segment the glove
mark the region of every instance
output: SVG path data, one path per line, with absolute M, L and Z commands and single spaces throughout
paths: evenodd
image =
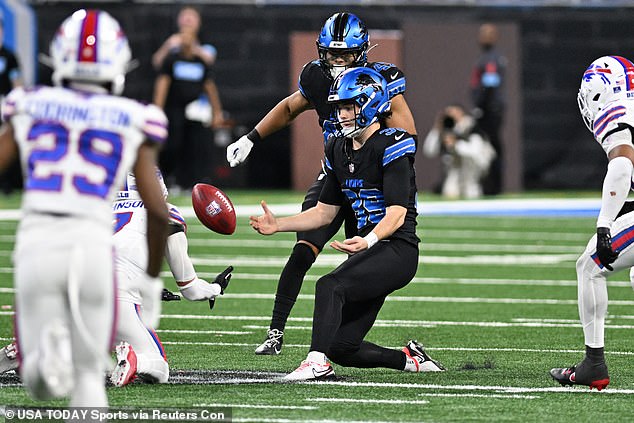
M 596 250 L 597 256 L 601 264 L 610 271 L 614 270 L 610 264 L 614 262 L 618 258 L 619 252 L 613 250 L 611 241 L 610 228 L 600 227 L 597 230 L 597 245 Z
M 222 288 L 218 285 L 211 284 L 200 278 L 196 278 L 183 287 L 179 287 L 180 292 L 187 300 L 194 301 L 200 301 L 209 299 L 214 297 L 220 295 Z
M 163 284 L 162 280 L 158 277 L 152 277 L 146 274 L 139 279 L 139 288 L 142 298 L 141 307 L 142 305 L 141 320 L 146 327 L 154 329 L 158 328 L 160 319 Z
M 240 139 L 233 143 L 228 146 L 226 150 L 226 157 L 231 167 L 234 167 L 241 163 L 245 161 L 249 154 L 253 146 L 253 142 L 245 135 L 240 138 Z
M 224 294 L 224 291 L 227 287 L 229 283 L 232 276 L 231 272 L 234 270 L 233 266 L 230 266 L 224 270 L 224 271 L 217 275 L 213 283 L 220 286 L 220 295 Z M 215 302 L 215 297 L 209 298 L 209 302 L 210 310 L 214 308 Z

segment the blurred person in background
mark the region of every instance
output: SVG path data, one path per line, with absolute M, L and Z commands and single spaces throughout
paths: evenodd
M 474 118 L 460 105 L 450 105 L 442 110 L 438 115 L 433 127 L 425 138 L 422 149 L 424 154 L 429 157 L 439 157 L 442 163 L 443 171 L 443 179 L 440 191 L 444 198 L 455 199 L 461 198 L 470 199 L 482 197 L 481 179 L 487 174 L 490 165 L 496 154 L 487 137 L 478 127 Z
M 221 127 L 224 122 L 222 105 L 209 60 L 204 54 L 197 37 L 200 22 L 200 18 L 195 9 L 185 8 L 179 18 L 178 48 L 171 49 L 163 60 L 155 83 L 153 100 L 155 104 L 164 109 L 169 121 L 168 140 L 159 160 L 161 169 L 172 192 L 177 195 L 181 190 L 190 190 L 197 181 L 204 177 L 205 167 L 208 163 L 209 147 L 213 140 L 213 135 L 198 118 L 194 120 L 187 116 L 187 106 L 197 101 L 202 92 L 212 106 L 208 111 L 211 128 Z M 188 25 L 179 25 L 182 19 Z M 188 19 L 181 18 L 189 15 Z
M 503 186 L 503 149 L 500 135 L 506 104 L 506 98 L 504 85 L 507 60 L 496 48 L 499 36 L 497 26 L 487 22 L 479 27 L 478 41 L 481 51 L 480 55 L 472 71 L 470 84 L 472 101 L 474 109 L 473 114 L 476 118 L 479 126 L 488 136 L 490 142 L 496 152 L 496 156 L 491 165 L 488 173 L 483 182 L 484 195 L 496 195 L 502 192 Z

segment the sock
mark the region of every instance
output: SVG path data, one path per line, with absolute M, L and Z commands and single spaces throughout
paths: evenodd
M 315 362 L 321 364 L 327 364 L 327 359 L 325 354 L 321 352 L 315 351 L 310 351 L 307 357 L 307 361 Z
M 593 348 L 586 345 L 586 357 L 591 364 L 600 364 L 605 362 L 604 351 L 604 347 L 597 348 Z
M 290 256 L 282 272 L 278 283 L 270 329 L 277 329 L 283 331 L 291 310 L 299 294 L 306 272 L 310 269 L 316 258 L 311 248 L 306 243 L 297 243 L 294 247 Z

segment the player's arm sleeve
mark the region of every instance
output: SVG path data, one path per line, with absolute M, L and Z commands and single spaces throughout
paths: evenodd
M 623 205 L 631 187 L 633 164 L 629 157 L 619 156 L 609 161 L 607 172 L 603 182 L 601 209 L 597 221 L 597 227 L 605 227 L 610 228 L 616 217 Z
M 194 280 L 197 276 L 192 262 L 188 254 L 188 244 L 186 236 L 184 232 L 177 232 L 169 236 L 166 243 L 165 256 L 170 269 L 177 283 L 185 283 Z
M 389 166 L 384 169 L 383 187 L 385 204 L 387 207 L 397 205 L 404 207 L 408 207 L 409 203 L 410 189 L 410 183 L 412 168 L 410 161 L 410 157 L 405 156 L 391 162 Z
M 385 148 L 382 160 L 382 165 L 384 169 L 383 189 L 386 206 L 397 205 L 407 207 L 409 203 L 411 173 L 413 170 L 410 161 L 413 160 L 416 152 L 416 146 L 415 141 L 411 135 L 407 134 L 403 139 Z

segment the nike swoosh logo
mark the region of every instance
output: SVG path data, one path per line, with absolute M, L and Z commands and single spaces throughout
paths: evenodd
M 321 377 L 325 376 L 331 372 L 331 368 L 328 368 L 322 371 L 316 371 L 313 367 L 312 371 L 315 378 L 317 379 Z
M 399 141 L 404 135 L 405 134 L 401 134 L 397 136 L 395 136 L 395 140 Z
M 398 72 L 393 73 L 395 74 L 390 75 L 390 77 L 393 81 L 398 75 Z

